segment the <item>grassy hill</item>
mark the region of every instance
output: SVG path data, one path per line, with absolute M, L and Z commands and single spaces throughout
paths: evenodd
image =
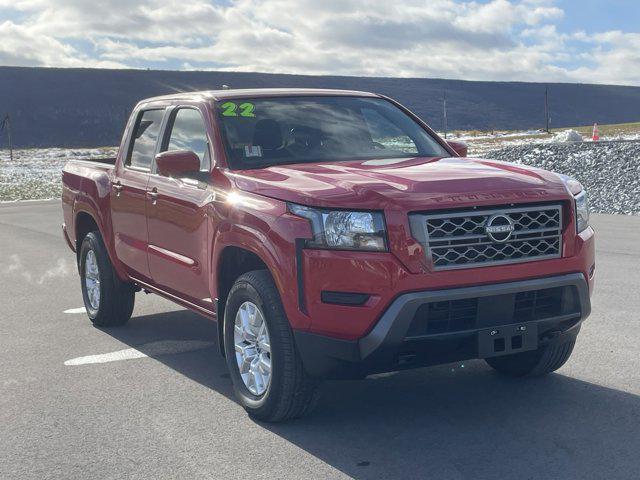
M 12 119 L 14 147 L 91 147 L 118 144 L 122 129 L 134 104 L 142 98 L 174 92 L 220 88 L 223 83 L 235 88 L 264 87 L 298 87 L 339 88 L 372 91 L 391 96 L 410 108 L 438 130 L 442 129 L 442 92 L 447 92 L 449 130 L 529 129 L 544 127 L 544 84 L 517 82 L 482 82 L 438 79 L 313 76 L 254 73 L 77 69 L 57 69 L 0 67 L 0 117 L 9 112 Z M 597 123 L 606 124 L 640 121 L 640 87 L 576 84 L 548 84 L 552 126 L 557 127 Z M 6 148 L 6 137 L 0 137 L 0 148 Z

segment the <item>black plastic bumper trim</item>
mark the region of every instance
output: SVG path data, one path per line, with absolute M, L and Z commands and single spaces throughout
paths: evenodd
M 537 279 L 488 285 L 401 294 L 388 308 L 370 333 L 359 340 L 349 341 L 312 333 L 293 330 L 297 345 L 306 369 L 312 376 L 335 378 L 353 378 L 373 372 L 386 371 L 395 366 L 396 357 L 404 345 L 417 342 L 426 342 L 430 345 L 441 345 L 445 342 L 451 342 L 454 348 L 456 343 L 474 338 L 480 329 L 412 337 L 405 336 L 417 309 L 425 303 L 505 294 L 556 287 L 569 286 L 576 287 L 580 304 L 580 312 L 533 320 L 539 326 L 537 330 L 553 329 L 562 335 L 577 335 L 582 321 L 590 315 L 591 307 L 588 286 L 583 275 L 578 273 Z M 431 364 L 445 363 L 449 361 L 456 361 L 454 351 L 438 355 Z
M 303 252 L 306 241 L 305 239 L 297 238 L 295 242 L 296 268 L 296 272 L 298 307 L 300 311 L 306 314 L 307 312 L 305 297 L 304 282 L 303 257 Z
M 344 292 L 330 291 L 321 291 L 321 299 L 323 303 L 347 306 L 360 306 L 365 304 L 370 299 L 370 294 Z
M 400 346 L 404 340 L 408 329 L 418 307 L 425 303 L 476 297 L 490 296 L 564 286 L 574 286 L 578 289 L 582 319 L 587 318 L 591 310 L 590 300 L 588 287 L 584 277 L 581 273 L 514 282 L 468 287 L 411 293 L 402 295 L 396 299 L 386 311 L 370 333 L 358 341 L 362 359 L 369 356 L 382 345 L 389 346 Z

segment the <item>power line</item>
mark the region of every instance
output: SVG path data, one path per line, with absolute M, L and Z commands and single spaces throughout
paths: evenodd
M 447 136 L 448 127 L 447 110 L 447 100 L 446 89 L 443 93 L 443 123 L 444 137 L 446 140 Z
M 545 131 L 550 134 L 550 114 L 549 110 L 548 93 L 548 86 L 545 86 L 545 123 L 546 121 Z
M 0 132 L 1 132 L 6 129 L 7 131 L 8 142 L 10 154 L 10 160 L 13 161 L 13 150 L 11 132 L 11 124 L 10 115 L 7 113 L 4 118 L 2 122 L 2 124 L 0 124 Z

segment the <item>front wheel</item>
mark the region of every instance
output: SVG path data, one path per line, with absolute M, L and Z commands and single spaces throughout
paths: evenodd
M 284 312 L 278 292 L 269 272 L 262 270 L 247 273 L 238 278 L 231 289 L 226 304 L 224 318 L 224 337 L 226 358 L 236 396 L 247 412 L 259 420 L 277 422 L 300 417 L 311 411 L 317 401 L 317 382 L 307 376 L 296 348 L 290 325 Z
M 130 319 L 133 310 L 135 297 L 135 291 L 132 285 L 121 281 L 114 272 L 109 256 L 101 236 L 99 232 L 90 232 L 84 239 L 81 246 L 79 258 L 79 265 L 82 293 L 86 311 L 91 321 L 97 326 L 106 327 L 123 325 Z

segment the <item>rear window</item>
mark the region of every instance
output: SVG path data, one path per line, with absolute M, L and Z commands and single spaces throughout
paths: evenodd
M 138 118 L 132 139 L 132 144 L 126 165 L 141 169 L 150 170 L 156 148 L 162 121 L 164 114 L 164 110 L 148 110 L 141 113 Z
M 217 103 L 217 111 L 227 155 L 232 168 L 247 169 L 279 164 L 414 157 L 428 157 L 449 156 L 448 152 L 425 130 L 409 116 L 389 101 L 377 98 L 338 96 L 246 98 Z

